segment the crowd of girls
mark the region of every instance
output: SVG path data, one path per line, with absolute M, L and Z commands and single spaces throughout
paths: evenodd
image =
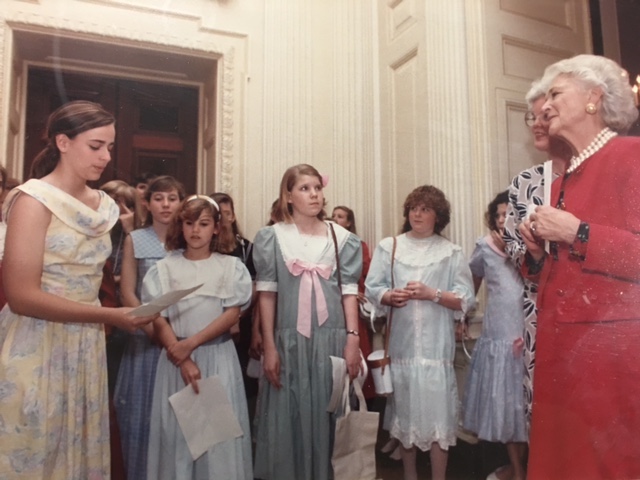
M 449 452 L 460 424 L 483 440 L 505 444 L 510 462 L 486 477 L 492 480 L 567 478 L 640 478 L 637 444 L 640 370 L 633 358 L 639 339 L 636 308 L 640 258 L 637 163 L 639 146 L 635 139 L 617 138 L 637 117 L 629 86 L 616 63 L 587 54 L 551 65 L 527 97 L 531 111 L 526 115 L 538 148 L 549 153 L 550 162 L 517 175 L 510 188 L 490 201 L 485 215 L 490 232 L 478 240 L 470 261 L 443 233 L 452 216 L 446 195 L 432 184 L 413 188 L 403 204 L 401 233 L 381 240 L 370 259 L 368 246 L 356 235 L 354 211 L 340 205 L 326 221 L 325 179 L 312 165 L 298 164 L 285 171 L 269 225 L 259 230 L 252 245 L 239 231 L 231 197 L 224 194 L 186 196 L 183 186 L 170 176 L 139 180 L 135 189 L 115 180 L 94 191 L 87 183 L 99 180 L 110 160 L 115 137 L 114 118 L 97 104 L 77 100 L 54 110 L 47 123 L 47 146 L 34 161 L 29 181 L 13 189 L 3 204 L 6 238 L 2 269 L 7 303 L 0 314 L 0 478 L 99 479 L 122 476 L 131 479 L 333 479 L 331 456 L 337 414 L 326 411 L 334 385 L 332 357 L 342 357 L 351 380 L 362 372 L 362 353 L 371 349 L 358 304 L 368 302 L 394 315 L 387 331 L 394 391 L 387 399 L 383 423 L 401 458 L 405 480 L 417 480 L 416 450 L 429 451 L 432 479 L 445 479 Z M 168 399 L 185 388 L 199 394 L 202 380 L 217 376 L 242 434 L 217 443 L 195 458 Z M 464 335 L 466 318 L 484 281 L 487 293 L 482 333 L 476 344 L 464 393 L 459 402 L 453 363 L 456 334 Z M 113 394 L 125 472 L 111 472 L 105 328 L 127 334 Z M 231 333 L 244 315 L 245 327 L 257 337 L 239 349 L 262 356 L 263 374 L 257 400 L 254 456 L 243 373 Z M 163 294 L 197 285 L 201 287 L 157 315 L 136 316 L 132 309 Z M 544 181 L 552 181 L 551 198 L 544 197 Z M 539 288 L 538 312 L 532 302 Z M 536 354 L 535 391 L 532 384 Z

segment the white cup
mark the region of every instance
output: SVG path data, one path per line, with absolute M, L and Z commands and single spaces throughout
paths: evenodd
M 385 356 L 384 350 L 375 350 L 367 358 L 368 363 L 371 371 L 374 383 L 376 394 L 381 396 L 385 396 L 393 393 L 393 389 L 391 377 L 391 371 L 390 358 Z

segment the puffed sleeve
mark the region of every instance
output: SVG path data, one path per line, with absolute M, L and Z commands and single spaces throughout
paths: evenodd
M 371 261 L 368 274 L 365 281 L 365 294 L 370 301 L 375 305 L 376 309 L 387 309 L 381 303 L 382 296 L 391 288 L 391 247 L 393 239 L 390 237 L 382 240 L 375 250 Z
M 277 241 L 275 231 L 272 227 L 265 227 L 259 230 L 254 240 L 253 251 L 253 260 L 256 271 L 256 287 L 257 291 L 261 291 L 278 292 L 278 285 L 276 259 L 276 253 Z
M 349 234 L 346 241 L 339 254 L 341 267 L 342 291 L 342 295 L 357 295 L 358 291 L 358 282 L 360 278 L 362 269 L 362 243 L 359 237 L 353 234 Z
M 233 279 L 233 294 L 231 297 L 225 298 L 222 301 L 223 308 L 227 308 L 239 306 L 244 310 L 249 307 L 252 295 L 252 282 L 250 274 L 247 268 L 240 259 L 234 257 L 235 261 Z
M 482 278 L 485 276 L 484 269 L 484 257 L 482 252 L 483 250 L 482 244 L 483 242 L 482 238 L 476 241 L 476 246 L 472 255 L 469 262 L 469 266 L 472 274 L 477 277 Z
M 474 288 L 470 269 L 468 264 L 461 249 L 456 249 L 453 253 L 451 259 L 451 271 L 453 280 L 451 290 L 456 297 L 461 299 L 462 303 L 461 311 L 454 311 L 454 318 L 460 319 L 475 306 L 475 299 Z
M 141 295 L 140 299 L 143 304 L 147 303 L 163 294 L 160 278 L 157 264 L 154 264 L 147 272 L 142 282 Z M 168 311 L 164 310 L 159 314 L 163 317 L 168 318 Z

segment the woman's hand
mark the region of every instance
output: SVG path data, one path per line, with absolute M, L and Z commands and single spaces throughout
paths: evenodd
M 429 287 L 421 282 L 415 281 L 411 281 L 407 283 L 405 288 L 409 293 L 410 299 L 415 300 L 428 300 L 433 301 L 436 297 L 436 289 Z
M 347 368 L 347 371 L 351 380 L 352 380 L 358 376 L 362 368 L 360 350 L 359 336 L 351 335 L 347 335 L 347 339 L 343 353 Z
M 382 298 L 382 303 L 393 307 L 400 308 L 406 306 L 407 303 L 411 296 L 410 292 L 404 288 L 397 288 L 392 290 L 385 292 Z
M 116 327 L 131 333 L 135 332 L 138 329 L 148 324 L 157 318 L 158 318 L 159 314 L 148 316 L 137 316 L 129 315 L 129 312 L 134 309 L 130 307 L 121 307 L 112 309 L 112 322 L 107 322 Z
M 526 220 L 520 224 L 518 228 L 520 232 L 522 238 L 527 248 L 527 252 L 531 255 L 534 260 L 539 261 L 544 257 L 545 253 L 543 246 L 540 245 L 539 240 L 535 237 L 535 232 L 531 229 L 530 220 Z
M 189 358 L 182 363 L 179 367 L 182 378 L 186 385 L 191 385 L 195 393 L 198 394 L 199 392 L 198 382 L 201 378 L 201 373 L 199 368 L 195 362 Z
M 263 339 L 262 334 L 259 328 L 252 330 L 252 334 L 251 341 L 248 353 L 250 357 L 259 360 L 261 355 L 263 354 Z
M 456 322 L 455 331 L 455 336 L 456 342 L 463 341 L 463 340 L 468 338 L 468 326 L 466 321 Z
M 177 366 L 181 365 L 186 359 L 190 357 L 192 353 L 196 346 L 192 344 L 192 340 L 189 338 L 178 341 L 167 348 L 167 356 L 172 363 Z
M 124 233 L 128 234 L 135 229 L 134 218 L 134 212 L 127 207 L 123 202 L 117 202 L 121 212 L 119 219 L 121 223 Z
M 504 252 L 506 247 L 506 244 L 503 237 L 503 233 L 500 231 L 491 230 L 490 235 L 492 239 L 494 244 L 499 250 Z
M 278 389 L 282 387 L 280 380 L 280 362 L 279 355 L 276 349 L 272 348 L 273 349 L 265 349 L 264 353 L 264 357 L 263 366 L 265 376 L 271 385 Z
M 580 223 L 579 219 L 569 212 L 548 206 L 540 206 L 535 209 L 535 213 L 532 213 L 529 218 L 529 227 L 536 237 L 546 240 L 571 244 L 575 239 Z
M 358 303 L 361 304 L 365 304 L 367 300 L 364 294 L 362 293 L 358 293 L 357 298 Z

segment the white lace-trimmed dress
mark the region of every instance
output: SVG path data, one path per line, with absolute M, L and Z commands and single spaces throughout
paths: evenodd
M 279 223 L 259 230 L 254 242 L 254 262 L 256 267 L 258 291 L 278 292 L 274 336 L 280 359 L 280 380 L 283 388 L 277 389 L 265 380 L 260 393 L 255 466 L 255 477 L 265 480 L 328 480 L 333 478 L 331 463 L 336 416 L 326 412 L 332 390 L 332 365 L 329 356 L 342 357 L 346 341 L 345 319 L 341 303 L 343 295 L 357 295 L 362 263 L 361 239 L 334 223 L 341 267 L 342 291 L 338 287 L 334 246 L 328 225 L 326 237 L 300 235 L 295 224 Z M 313 290 L 310 298 L 301 295 L 301 279 L 305 274 L 294 276 L 286 265 L 294 262 L 328 269 L 329 278 L 318 277 L 328 311 L 328 318 L 321 326 L 318 322 L 317 291 Z M 301 301 L 309 303 L 311 318 L 310 333 L 308 337 L 299 332 L 299 306 Z
M 157 366 L 151 413 L 151 422 L 148 451 L 147 479 L 159 480 L 252 480 L 251 438 L 246 398 L 240 366 L 233 341 L 227 332 L 194 350 L 191 357 L 200 370 L 202 379 L 215 375 L 220 377 L 244 434 L 240 437 L 220 443 L 211 448 L 194 462 L 168 399 L 171 395 L 186 387 L 179 368 L 172 364 L 163 350 Z M 202 287 L 161 313 L 168 319 L 174 332 L 178 338 L 190 337 L 208 326 L 228 308 L 237 306 L 246 307 L 251 300 L 252 284 L 248 270 L 238 258 L 214 253 L 207 259 L 195 261 L 186 259 L 181 252 L 173 252 L 150 269 L 144 279 L 142 298 L 143 302 L 174 290 L 187 288 L 203 283 Z
M 157 365 L 161 350 L 157 344 L 153 343 L 143 330 L 139 329 L 135 332 L 127 335 L 126 345 L 120 364 L 114 392 L 114 403 L 119 429 L 125 467 L 128 479 L 144 480 L 146 477 L 151 405 Z M 137 276 L 136 295 L 140 300 L 143 279 L 150 268 L 168 254 L 152 226 L 136 230 L 130 233 L 133 245 L 134 256 L 137 263 Z
M 389 348 L 394 393 L 388 398 L 385 414 L 384 427 L 407 448 L 415 446 L 424 451 L 429 450 L 435 441 L 444 450 L 456 444 L 459 406 L 455 373 L 453 363 L 455 351 L 455 320 L 463 315 L 475 302 L 471 273 L 461 248 L 439 235 L 433 235 L 424 239 L 414 239 L 403 234 L 398 236 L 394 267 L 395 287 L 404 287 L 410 281 L 419 281 L 430 287 L 452 292 L 462 300 L 462 311 L 454 311 L 434 302 L 426 300 L 410 300 L 405 307 L 394 309 Z M 367 297 L 376 302 L 378 308 L 388 308 L 381 305 L 381 298 L 391 287 L 391 257 L 393 238 L 389 237 L 382 240 L 375 250 L 365 284 Z
M 477 434 L 480 439 L 495 442 L 525 442 L 527 438 L 525 420 L 523 383 L 524 371 L 522 338 L 524 321 L 523 300 L 523 284 L 520 274 L 514 267 L 507 255 L 495 246 L 491 237 L 487 236 L 478 240 L 470 261 L 470 268 L 474 276 L 484 279 L 488 295 L 484 314 L 482 334 L 475 344 L 463 399 L 463 424 L 465 428 Z
M 6 305 L 0 314 L 0 479 L 39 479 L 56 480 L 85 479 L 108 480 L 110 475 L 109 425 L 104 325 L 94 323 L 60 323 L 16 314 Z M 100 203 L 96 211 L 59 189 L 43 181 L 33 179 L 18 187 L 19 195 L 29 195 L 43 204 L 51 213 L 51 220 L 46 232 L 41 287 L 43 291 L 81 303 L 99 306 L 98 293 L 102 278 L 102 268 L 111 251 L 109 231 L 118 219 L 119 209 L 109 196 L 100 191 Z

